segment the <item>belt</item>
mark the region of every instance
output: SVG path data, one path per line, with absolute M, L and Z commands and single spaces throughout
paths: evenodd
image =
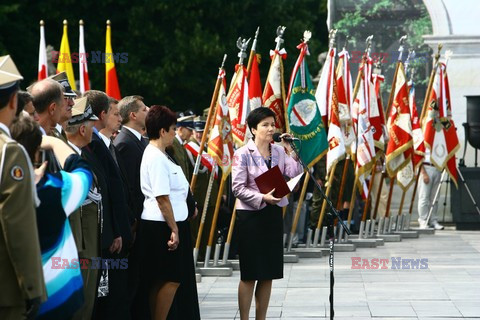
M 423 162 L 423 165 L 431 166 L 435 166 L 432 164 L 427 162 Z

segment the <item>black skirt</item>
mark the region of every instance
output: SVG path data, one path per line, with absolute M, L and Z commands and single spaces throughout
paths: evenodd
M 167 241 L 170 239 L 171 231 L 166 222 L 141 220 L 138 234 L 136 242 L 141 259 L 139 292 L 137 296 L 142 306 L 142 310 L 141 315 L 138 315 L 138 319 L 151 319 L 150 310 L 148 303 L 151 290 L 163 282 L 176 282 L 181 284 L 178 288 L 168 316 L 169 320 L 175 319 L 176 320 L 190 319 L 195 320 L 200 319 L 197 288 L 196 283 L 195 270 L 193 259 L 189 221 L 176 221 L 179 232 L 179 245 L 175 251 L 168 251 Z
M 266 280 L 279 279 L 283 278 L 283 225 L 282 208 L 275 205 L 268 205 L 259 211 L 237 210 L 237 223 L 239 230 L 239 254 L 240 262 L 241 280 L 245 281 L 254 280 Z

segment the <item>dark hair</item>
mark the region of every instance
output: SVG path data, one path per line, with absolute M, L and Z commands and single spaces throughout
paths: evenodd
M 34 84 L 30 93 L 33 95 L 33 102 L 37 113 L 41 114 L 45 112 L 50 104 L 54 102 L 61 106 L 63 103 L 63 93 L 64 91 L 63 86 L 56 81 L 52 79 L 47 78 Z M 38 86 L 43 86 L 43 89 L 38 89 Z
M 83 97 L 87 97 L 87 103 L 91 105 L 94 114 L 99 118 L 102 111 L 106 113 L 108 112 L 109 108 L 109 101 L 108 96 L 104 92 L 97 90 L 91 90 L 84 93 Z
M 18 91 L 18 84 L 17 87 L 12 90 L 0 90 L 0 110 L 7 106 L 10 100 Z M 4 91 L 6 92 L 1 92 Z
M 270 109 L 266 107 L 259 107 L 251 111 L 247 117 L 246 121 L 248 125 L 249 129 L 253 136 L 254 137 L 252 130 L 253 129 L 257 129 L 257 125 L 263 120 L 269 117 L 273 117 L 275 121 L 275 113 Z
M 119 111 L 122 118 L 122 125 L 127 124 L 130 120 L 130 113 L 132 112 L 136 112 L 140 109 L 140 105 L 136 102 L 140 101 L 144 101 L 142 96 L 135 95 L 133 96 L 128 96 L 123 98 L 118 104 Z
M 19 117 L 14 119 L 10 127 L 11 134 L 12 138 L 22 145 L 26 150 L 33 164 L 35 162 L 35 156 L 36 152 L 41 144 L 42 138 L 42 134 L 40 130 L 39 124 L 29 117 Z
M 158 105 L 154 105 L 150 107 L 145 120 L 146 130 L 149 139 L 154 140 L 160 138 L 160 133 L 159 133 L 162 128 L 167 131 L 169 131 L 171 125 L 177 123 L 176 113 L 167 107 Z
M 17 107 L 16 116 L 17 116 L 23 111 L 26 104 L 33 101 L 33 96 L 28 92 L 20 90 L 21 91 L 18 91 L 17 103 Z

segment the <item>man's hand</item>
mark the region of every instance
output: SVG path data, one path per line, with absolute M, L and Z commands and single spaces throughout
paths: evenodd
M 118 237 L 114 239 L 110 247 L 110 253 L 120 253 L 120 252 L 122 248 L 122 237 Z
M 429 184 L 429 177 L 427 173 L 425 172 L 424 171 L 422 175 L 423 181 L 425 184 Z

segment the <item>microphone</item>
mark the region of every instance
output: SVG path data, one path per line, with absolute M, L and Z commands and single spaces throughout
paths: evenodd
M 282 133 L 274 133 L 273 136 L 273 140 L 276 142 L 281 142 L 281 140 L 284 140 L 285 142 L 300 141 L 300 139 L 294 137 L 290 137 L 286 136 L 287 137 L 281 137 Z

